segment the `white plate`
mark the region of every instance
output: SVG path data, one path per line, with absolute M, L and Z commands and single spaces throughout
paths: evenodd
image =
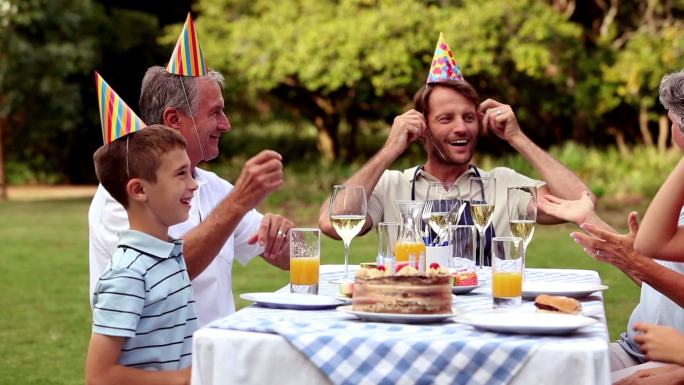
M 584 283 L 547 282 L 532 281 L 523 283 L 523 290 L 522 297 L 528 299 L 533 299 L 542 294 L 565 296 L 575 298 L 581 298 L 589 295 L 597 291 L 603 291 L 609 288 L 607 286 L 598 284 Z
M 240 295 L 240 298 L 255 302 L 263 307 L 305 310 L 311 310 L 333 308 L 344 304 L 345 302 L 330 296 L 301 294 L 293 293 L 276 293 L 258 292 L 256 293 L 245 293 Z
M 337 308 L 337 311 L 352 314 L 364 321 L 373 322 L 398 323 L 417 324 L 436 323 L 444 321 L 455 316 L 455 314 L 408 314 L 386 313 L 376 313 L 357 311 L 352 310 L 352 305 L 342 306 Z
M 344 304 L 351 304 L 352 300 L 352 298 L 350 297 L 348 297 L 340 293 L 338 293 L 333 297 L 339 300 L 344 302 Z
M 479 283 L 478 285 L 458 286 L 452 286 L 451 290 L 453 294 L 465 294 L 470 292 L 474 290 L 479 287 L 480 287 Z
M 489 331 L 505 333 L 526 334 L 544 334 L 559 335 L 572 333 L 581 328 L 597 322 L 595 319 L 577 315 L 543 313 L 529 312 L 491 312 L 482 314 L 468 315 L 455 318 L 454 321 L 470 325 L 478 329 Z

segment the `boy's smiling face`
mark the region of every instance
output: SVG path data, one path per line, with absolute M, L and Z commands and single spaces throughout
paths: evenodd
M 189 218 L 190 202 L 193 196 L 193 192 L 197 189 L 197 184 L 192 176 L 190 161 L 186 151 L 180 147 L 163 154 L 160 158 L 160 164 L 156 174 L 156 183 L 145 182 L 149 208 L 159 224 L 168 227 L 185 221 Z

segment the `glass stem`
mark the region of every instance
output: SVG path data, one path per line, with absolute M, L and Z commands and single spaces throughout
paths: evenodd
M 349 271 L 348 266 L 349 268 L 349 254 L 350 242 L 344 242 L 345 249 L 344 272 L 344 279 L 347 280 L 349 279 Z
M 485 231 L 480 230 L 478 229 L 480 236 L 480 240 L 479 261 L 479 268 L 482 269 L 484 268 L 484 257 L 485 239 L 484 237 Z

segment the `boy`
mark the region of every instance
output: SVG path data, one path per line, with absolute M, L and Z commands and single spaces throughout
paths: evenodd
M 197 187 L 190 170 L 190 161 L 186 152 L 186 142 L 180 134 L 164 126 L 152 125 L 103 146 L 94 153 L 95 170 L 99 181 L 114 198 L 126 208 L 131 229 L 121 233 L 119 243 L 110 266 L 99 279 L 93 298 L 93 329 L 86 362 L 86 383 L 91 384 L 190 384 L 192 334 L 197 328 L 195 303 L 182 251 L 182 241 L 168 238 L 168 227 L 187 220 L 193 193 Z

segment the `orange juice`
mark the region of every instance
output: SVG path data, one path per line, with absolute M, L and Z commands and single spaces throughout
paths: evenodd
M 492 279 L 492 288 L 493 296 L 499 298 L 507 298 L 518 297 L 522 295 L 522 274 L 519 272 L 494 272 Z
M 317 257 L 300 257 L 296 258 L 291 258 L 290 263 L 290 283 L 294 285 L 317 285 L 319 282 L 319 273 L 320 259 Z
M 417 263 L 420 259 L 420 255 L 422 254 L 424 258 L 426 252 L 426 248 L 424 242 L 398 242 L 395 247 L 395 252 L 396 262 L 409 262 L 409 255 L 415 255 Z

